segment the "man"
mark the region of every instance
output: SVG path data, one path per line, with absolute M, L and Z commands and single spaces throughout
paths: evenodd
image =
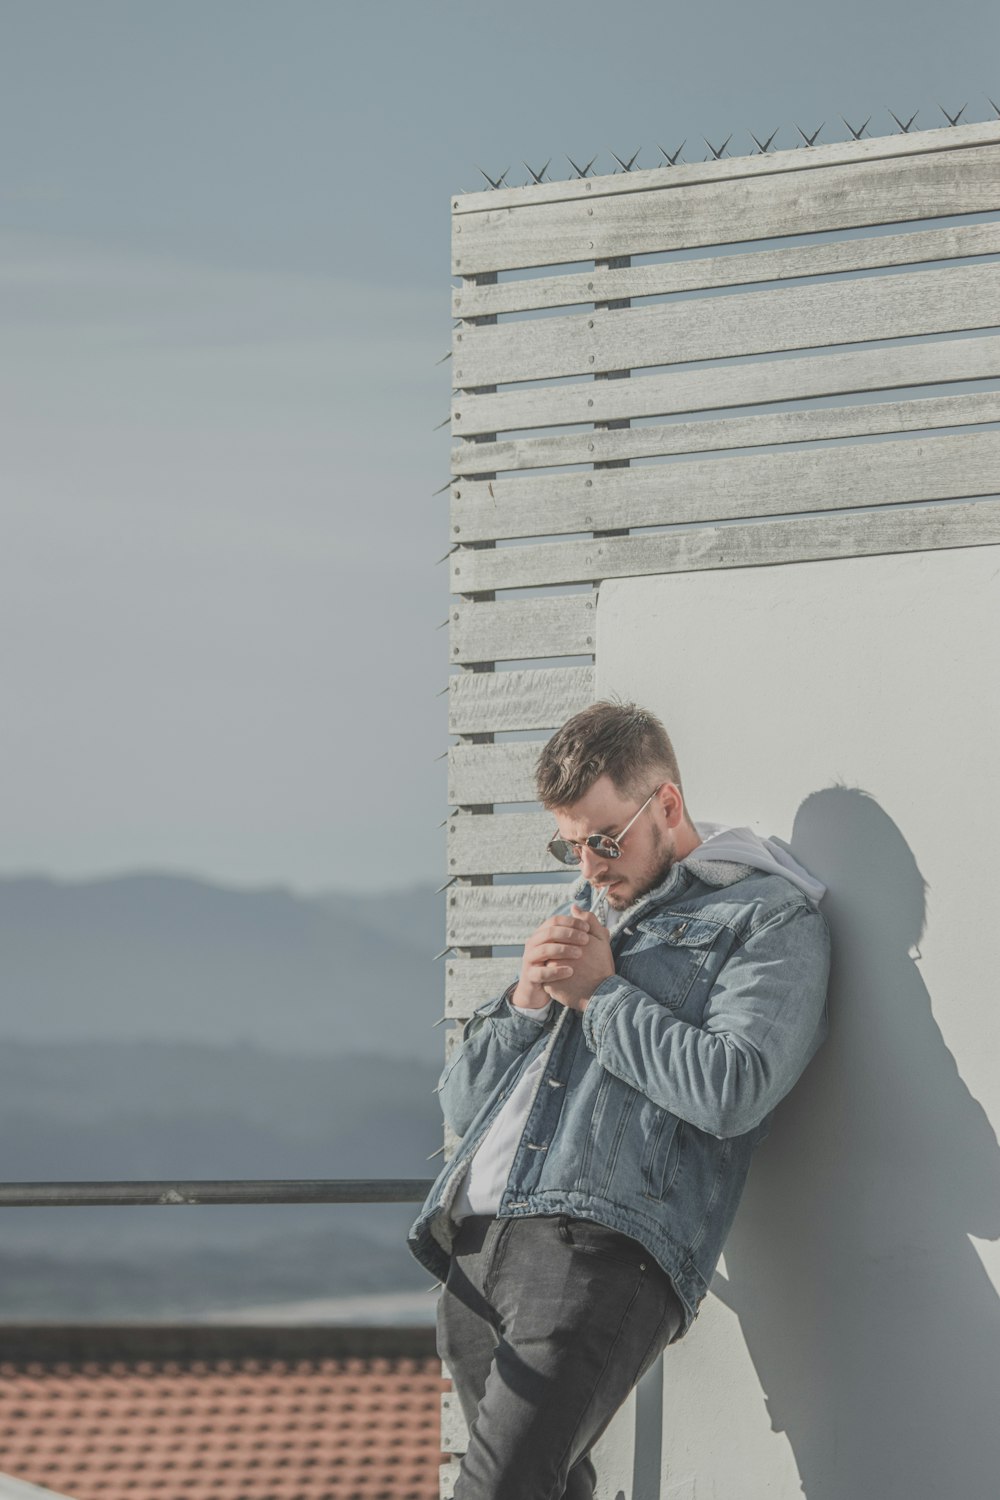
M 591 1500 L 596 1479 L 588 1452 L 628 1393 L 664 1347 L 686 1332 L 707 1289 L 743 1189 L 753 1147 L 766 1135 L 770 1115 L 822 1041 L 829 950 L 826 926 L 816 907 L 824 889 L 782 849 L 749 831 L 691 822 L 671 742 L 658 719 L 631 704 L 597 703 L 571 719 L 543 748 L 536 775 L 539 798 L 556 820 L 552 854 L 583 873 L 573 899 L 529 937 L 516 983 L 476 1012 L 439 1087 L 444 1114 L 462 1142 L 435 1185 L 411 1233 L 411 1249 L 445 1284 L 439 1307 L 439 1343 L 471 1430 L 455 1500 Z

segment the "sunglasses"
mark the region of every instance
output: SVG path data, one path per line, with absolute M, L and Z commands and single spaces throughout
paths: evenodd
M 602 834 L 595 834 L 581 840 L 568 840 L 557 836 L 548 843 L 548 851 L 558 861 L 569 866 L 579 865 L 581 861 L 581 851 L 584 846 L 592 850 L 602 858 L 616 860 L 622 856 L 621 841 L 664 784 L 660 783 L 654 790 L 617 836 Z

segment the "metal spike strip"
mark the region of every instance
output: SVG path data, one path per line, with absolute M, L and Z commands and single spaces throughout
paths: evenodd
M 780 126 L 763 139 L 747 128 L 746 133 L 755 149 L 751 154 L 765 154 L 775 148 L 775 141 L 784 127 Z M 629 156 L 622 156 L 609 148 L 608 153 L 620 173 L 642 169 L 639 160 L 642 147 Z M 853 124 L 841 114 L 840 119 L 847 131 L 846 139 L 860 140 L 871 135 L 872 114 L 860 125 Z M 594 155 L 583 166 L 567 154 L 566 159 L 572 169 L 569 180 L 589 178 L 593 174 L 599 155 Z M 551 159 L 538 171 L 526 162 L 522 163 L 528 175 L 522 186 L 540 185 L 544 182 L 555 180 L 547 175 L 552 164 Z M 908 118 L 887 107 L 886 113 L 901 133 L 909 133 L 917 123 L 920 111 L 914 111 Z M 825 120 L 815 131 L 808 132 L 795 122 L 794 128 L 800 138 L 799 148 L 810 148 L 816 145 L 826 128 Z M 702 137 L 710 153 L 704 160 L 721 160 L 727 153 L 735 133 L 731 132 L 719 147 L 706 137 Z M 510 167 L 495 177 L 479 166 L 479 171 L 492 190 L 516 185 L 508 181 Z M 685 139 L 673 152 L 660 145 L 656 147 L 665 165 L 674 166 L 682 162 Z M 937 107 L 947 122 L 947 127 L 958 126 L 969 108 L 968 101 L 956 112 L 952 113 L 939 103 Z M 1000 118 L 1000 105 L 990 96 L 984 96 L 995 117 Z
M 763 144 L 752 131 L 748 131 L 748 133 L 758 149 L 758 154 L 766 154 L 770 149 L 781 127 L 779 125 L 771 134 Z
M 823 122 L 810 137 L 797 123 L 795 127 L 801 137 L 804 144 L 808 149 L 814 146 L 821 132 L 825 127 L 825 122 Z
M 574 170 L 575 176 L 581 179 L 587 177 L 597 159 L 596 154 L 585 167 L 581 168 L 577 164 L 573 159 L 567 156 L 567 159 Z
M 732 139 L 732 131 L 720 147 L 715 147 L 705 136 L 703 138 L 711 153 L 711 158 L 705 157 L 706 160 L 712 159 L 721 160 Z
M 858 128 L 854 127 L 846 118 L 841 115 L 840 117 L 846 127 L 854 140 L 860 140 L 871 121 L 871 116 Z
M 511 167 L 507 166 L 497 179 L 492 178 L 485 170 L 480 167 L 477 168 L 485 179 L 491 188 L 495 190 L 507 185 L 506 179 Z

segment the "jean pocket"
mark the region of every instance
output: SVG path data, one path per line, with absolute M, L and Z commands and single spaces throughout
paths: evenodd
M 648 1253 L 640 1243 L 632 1238 L 595 1221 L 563 1217 L 560 1221 L 560 1237 L 576 1251 L 608 1261 L 633 1270 L 644 1270 L 649 1259 Z

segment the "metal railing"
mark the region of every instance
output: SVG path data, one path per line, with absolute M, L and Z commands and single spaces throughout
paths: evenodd
M 0 1207 L 144 1206 L 181 1206 L 259 1204 L 332 1204 L 421 1203 L 432 1186 L 432 1179 L 398 1179 L 202 1180 L 157 1181 L 35 1182 L 0 1183 Z

